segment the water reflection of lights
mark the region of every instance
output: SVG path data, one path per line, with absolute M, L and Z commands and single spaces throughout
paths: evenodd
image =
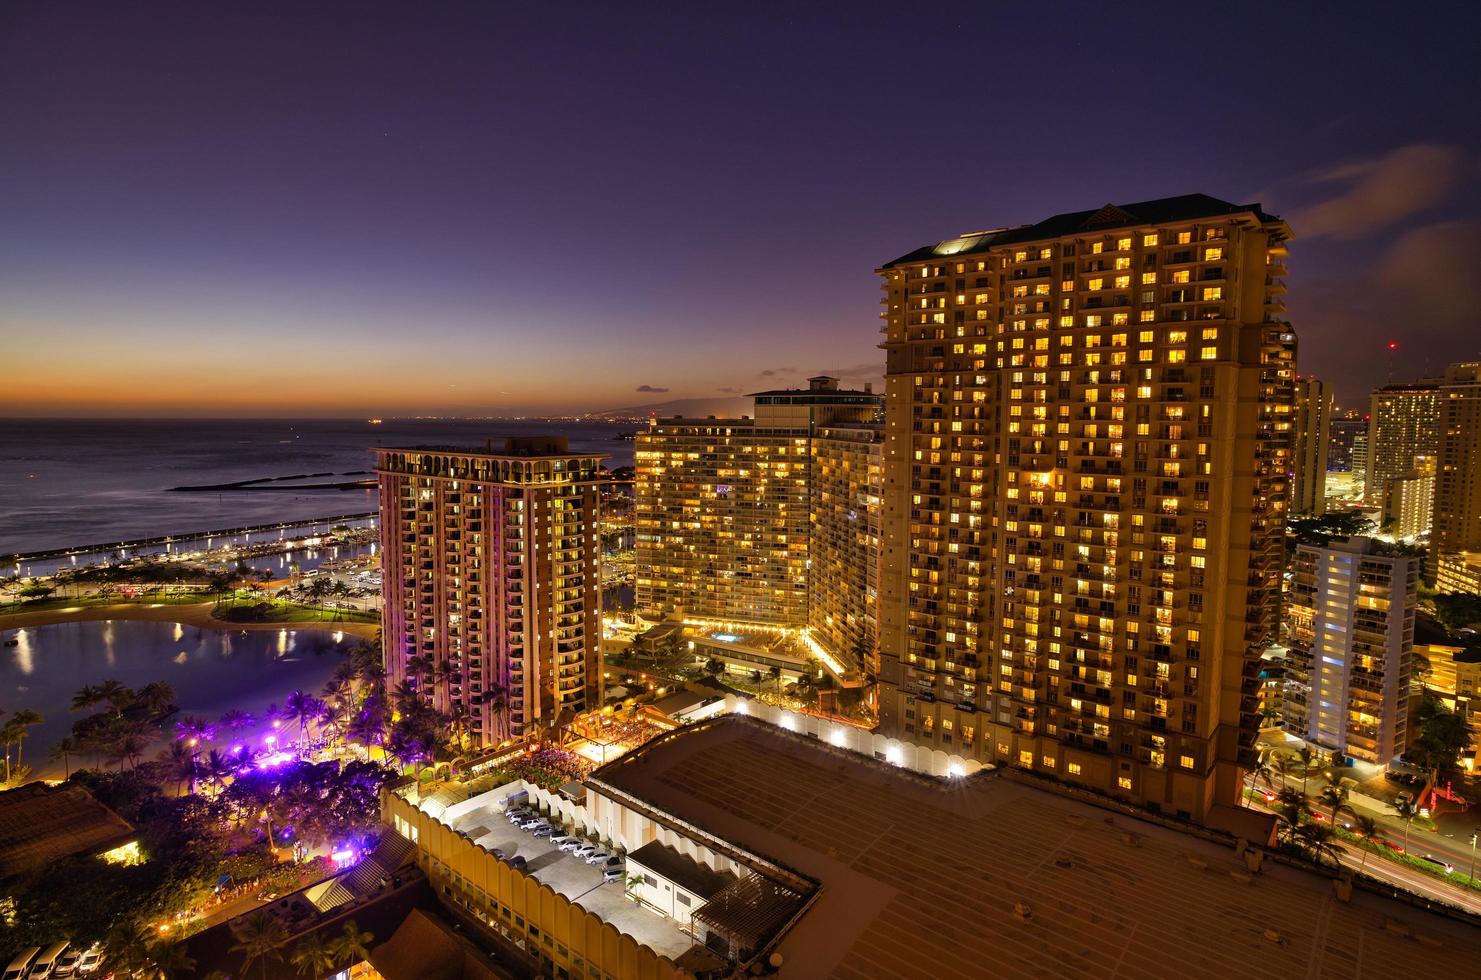
M 173 634 L 173 640 L 179 642 L 183 637 L 183 625 L 176 622 Z
M 15 638 L 17 642 L 15 657 L 17 666 L 23 674 L 30 675 L 34 670 L 34 650 L 31 645 L 29 633 L 24 628 L 16 631 Z

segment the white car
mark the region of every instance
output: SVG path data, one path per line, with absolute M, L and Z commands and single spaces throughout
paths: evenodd
M 592 854 L 601 849 L 601 845 L 594 843 L 582 843 L 572 851 L 573 856 L 584 860 Z
M 584 858 L 585 862 L 590 865 L 602 864 L 613 856 L 610 852 L 602 848 L 597 848 Z
M 603 867 L 603 883 L 620 880 L 625 878 L 625 863 L 618 857 L 615 864 L 609 863 Z
M 531 830 L 541 826 L 549 826 L 548 821 L 544 818 L 537 815 L 532 815 L 519 820 L 516 825 L 523 830 Z
M 55 980 L 65 980 L 75 975 L 78 971 L 79 962 L 83 954 L 75 949 L 66 953 L 58 960 L 52 976 Z
M 99 946 L 95 944 L 84 952 L 77 965 L 77 974 L 85 975 L 97 972 L 106 957 Z
M 570 852 L 574 851 L 584 843 L 581 837 L 570 835 L 563 835 L 561 836 L 552 836 L 550 842 L 556 846 L 559 851 L 566 852 Z
M 531 828 L 527 828 L 532 835 L 536 838 L 551 837 L 556 829 L 547 823 L 543 822 L 539 825 Z

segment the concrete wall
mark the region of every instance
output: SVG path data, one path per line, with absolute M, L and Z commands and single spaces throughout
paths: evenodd
M 984 768 L 981 762 L 929 747 L 875 734 L 859 727 L 793 711 L 731 694 L 725 697 L 727 711 L 748 715 L 793 732 L 814 737 L 828 744 L 887 762 L 929 776 L 945 778 L 971 775 Z
M 476 910 L 477 917 L 510 940 L 523 939 L 527 948 L 551 952 L 528 931 L 533 927 L 610 977 L 637 980 L 679 980 L 690 975 L 672 962 L 550 888 L 455 834 L 452 830 L 393 793 L 383 794 L 382 816 L 399 827 L 410 827 L 417 842 L 417 862 L 433 881 L 440 898 L 445 898 L 443 886 L 451 887 Z M 560 964 L 571 970 L 570 956 Z M 453 872 L 463 880 L 461 884 L 452 879 Z M 517 925 L 516 916 L 523 920 L 524 926 Z

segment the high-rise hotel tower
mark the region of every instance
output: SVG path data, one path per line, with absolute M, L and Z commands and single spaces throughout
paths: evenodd
M 1204 819 L 1215 804 L 1237 805 L 1241 768 L 1254 762 L 1261 652 L 1274 635 L 1278 615 L 1294 404 L 1294 333 L 1281 318 L 1287 224 L 1259 208 L 1192 195 L 1059 215 L 1029 226 L 963 235 L 908 254 L 881 267 L 887 368 L 883 551 L 879 614 L 881 731 L 966 757 L 1027 768 L 1136 802 Z
M 568 714 L 599 707 L 601 617 L 599 499 L 599 455 L 570 453 L 564 438 L 510 438 L 502 451 L 427 447 L 376 450 L 380 503 L 384 609 L 384 641 L 388 678 L 393 684 L 409 678 L 431 692 L 434 706 L 443 711 L 466 710 L 469 730 L 486 743 L 520 735 Z

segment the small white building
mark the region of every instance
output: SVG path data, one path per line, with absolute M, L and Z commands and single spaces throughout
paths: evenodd
M 706 865 L 654 839 L 626 856 L 629 893 L 656 911 L 676 921 L 682 927 L 688 926 L 693 913 L 735 879 L 732 874 L 716 872 Z

